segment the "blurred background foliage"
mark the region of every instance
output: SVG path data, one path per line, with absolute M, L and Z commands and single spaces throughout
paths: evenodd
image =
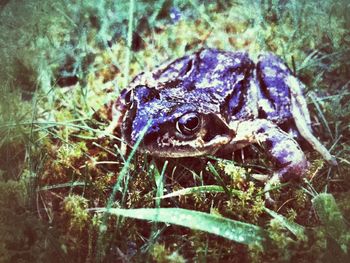
M 332 192 L 345 218 L 349 220 L 350 110 L 349 102 L 350 96 L 350 1 L 264 0 L 231 1 L 169 0 L 146 1 L 74 0 L 6 0 L 0 2 L 0 210 L 0 262 L 7 262 L 103 262 L 145 262 L 206 262 L 271 262 L 323 262 L 347 262 L 347 236 L 341 245 L 336 238 L 329 235 L 313 212 L 310 216 L 311 197 L 301 189 L 310 187 L 317 192 Z M 277 211 L 289 219 L 310 228 L 306 239 L 292 239 L 280 224 L 263 216 L 263 202 L 256 194 L 258 190 L 253 183 L 244 186 L 225 173 L 226 165 L 220 171 L 236 187 L 248 190 L 244 199 L 225 200 L 221 194 L 197 195 L 175 201 L 163 202 L 162 206 L 179 206 L 190 209 L 214 213 L 260 225 L 268 230 L 273 244 L 269 251 L 242 245 L 204 233 L 125 219 L 110 219 L 107 234 L 101 235 L 103 225 L 101 215 L 87 213 L 87 208 L 105 205 L 120 169 L 126 162 L 109 140 L 97 140 L 99 133 L 109 124 L 102 109 L 104 105 L 117 97 L 120 91 L 138 72 L 149 69 L 167 60 L 176 58 L 202 47 L 210 47 L 228 50 L 248 50 L 254 59 L 260 52 L 271 51 L 282 57 L 294 72 L 307 86 L 306 95 L 313 118 L 315 132 L 337 157 L 339 164 L 337 169 L 329 169 L 311 153 L 313 181 L 294 191 L 289 189 L 283 198 L 297 197 Z M 160 175 L 145 160 L 145 156 L 139 156 L 131 165 L 123 193 L 116 196 L 116 208 L 154 207 L 153 197 L 159 186 L 154 178 Z M 191 185 L 176 181 L 171 186 L 174 190 Z

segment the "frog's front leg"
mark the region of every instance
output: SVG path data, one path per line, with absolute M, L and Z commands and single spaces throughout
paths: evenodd
M 236 136 L 232 143 L 233 145 L 237 144 L 246 145 L 252 143 L 256 143 L 263 147 L 274 165 L 275 169 L 272 176 L 266 183 L 266 187 L 265 190 L 268 190 L 272 183 L 279 182 L 284 182 L 296 178 L 300 178 L 306 173 L 308 166 L 308 162 L 303 151 L 301 149 L 298 143 L 287 133 L 280 129 L 277 125 L 266 119 L 256 119 L 236 123 L 236 127 L 232 127 L 236 130 Z M 266 198 L 270 198 L 268 194 Z M 235 126 L 234 123 L 231 125 Z

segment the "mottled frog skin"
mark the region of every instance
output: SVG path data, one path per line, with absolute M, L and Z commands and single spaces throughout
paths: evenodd
M 147 131 L 139 150 L 144 151 L 154 156 L 172 158 L 209 155 L 214 155 L 218 150 L 233 151 L 254 143 L 258 144 L 264 148 L 268 157 L 275 163 L 273 178 L 283 181 L 303 176 L 307 170 L 308 162 L 298 143 L 302 137 L 330 163 L 336 164 L 335 159 L 319 141 L 312 134 L 308 109 L 303 93 L 303 85 L 292 73 L 281 59 L 270 53 L 260 55 L 255 63 L 246 52 L 230 52 L 213 49 L 202 49 L 196 52 L 159 67 L 150 72 L 139 74 L 121 94 L 120 98 L 115 102 L 113 112 L 114 120 L 127 144 L 132 147 L 149 120 L 151 120 L 151 126 Z

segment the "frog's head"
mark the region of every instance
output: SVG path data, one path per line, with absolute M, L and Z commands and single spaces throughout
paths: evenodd
M 122 102 L 127 108 L 122 121 L 121 130 L 122 136 L 129 146 L 133 146 L 139 137 L 143 129 L 150 120 L 151 124 L 143 138 L 139 149 L 156 156 L 165 157 L 183 157 L 213 154 L 223 146 L 228 144 L 236 134 L 227 124 L 229 117 L 226 113 L 228 98 L 244 78 L 244 72 L 242 73 L 242 63 L 237 63 L 237 57 L 230 57 L 219 51 L 207 49 L 179 59 L 169 64 L 162 66 L 147 74 L 143 73 L 137 76 L 132 82 L 129 87 L 122 95 Z

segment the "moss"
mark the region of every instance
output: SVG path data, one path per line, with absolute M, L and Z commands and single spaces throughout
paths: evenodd
M 31 199 L 28 191 L 28 183 L 24 180 L 17 181 L 11 180 L 0 182 L 0 224 L 1 228 L 0 243 L 0 262 L 27 262 L 52 260 L 53 257 L 55 262 L 65 259 L 65 254 L 60 248 L 60 243 L 57 236 L 45 223 L 38 219 L 36 214 L 31 211 L 28 202 Z
M 81 231 L 86 227 L 88 223 L 89 215 L 87 210 L 88 206 L 88 201 L 84 198 L 83 197 L 78 195 L 73 195 L 75 196 L 67 196 L 64 201 L 63 204 L 63 213 L 65 213 L 68 218 L 64 220 L 70 222 L 69 229 L 72 231 Z
M 154 261 L 158 263 L 162 263 L 169 262 L 169 263 L 174 262 L 178 262 L 183 263 L 187 261 L 179 254 L 176 251 L 174 252 L 169 251 L 163 244 L 155 244 L 151 250 L 151 255 Z

